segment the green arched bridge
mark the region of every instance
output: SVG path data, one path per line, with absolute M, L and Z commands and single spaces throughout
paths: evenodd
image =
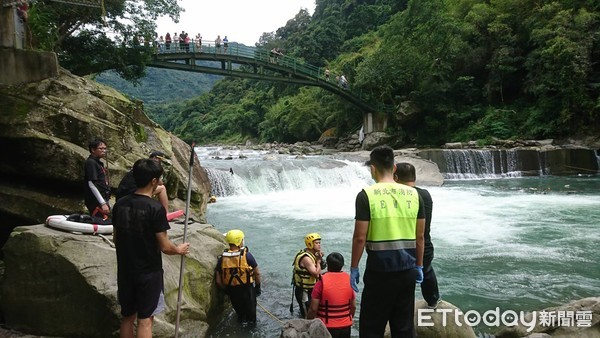
M 348 88 L 343 88 L 332 73 L 327 79 L 324 69 L 311 65 L 294 58 L 263 49 L 232 43 L 226 48 L 222 45 L 217 48 L 214 44 L 198 43 L 192 39 L 189 44 L 174 42 L 170 44 L 161 43 L 156 46 L 156 51 L 151 62 L 146 66 L 161 68 L 239 77 L 304 85 L 317 86 L 336 94 L 357 106 L 366 113 L 386 110 L 384 106 L 365 101 L 361 93 Z

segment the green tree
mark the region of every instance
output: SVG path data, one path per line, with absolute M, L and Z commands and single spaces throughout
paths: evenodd
M 54 51 L 58 54 L 61 65 L 79 75 L 83 75 L 108 69 L 115 69 L 123 78 L 136 79 L 144 75 L 145 64 L 155 35 L 156 19 L 161 16 L 167 15 L 177 22 L 182 9 L 175 0 L 101 0 L 102 8 L 77 5 L 53 1 L 42 1 L 34 2 L 29 19 L 36 48 Z M 136 51 L 130 51 L 129 47 L 138 47 Z M 90 57 L 89 53 L 99 54 Z
M 527 58 L 526 65 L 528 73 L 526 90 L 540 98 L 540 105 L 546 112 L 546 119 L 554 121 L 556 128 L 573 131 L 591 122 L 588 111 L 592 109 L 595 103 L 588 89 L 588 77 L 592 70 L 592 61 L 590 57 L 593 52 L 594 44 L 598 44 L 598 14 L 588 12 L 585 8 L 577 9 L 563 8 L 558 1 L 542 7 L 532 21 L 531 40 L 534 48 Z

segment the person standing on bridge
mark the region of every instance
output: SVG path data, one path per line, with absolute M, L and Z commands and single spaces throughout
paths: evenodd
M 215 53 L 220 53 L 221 43 L 222 40 L 221 39 L 219 34 L 215 40 Z
M 202 37 L 200 33 L 199 32 L 196 36 L 196 50 L 197 52 L 201 52 L 202 44 Z
M 165 38 L 165 48 L 168 52 L 170 49 L 171 43 L 172 41 L 170 33 L 166 33 Z
M 223 39 L 224 54 L 225 53 L 227 53 L 228 45 L 228 39 L 226 35 Z
M 348 88 L 348 82 L 345 76 L 345 75 L 342 74 L 340 78 L 340 83 L 342 88 L 347 90 Z
M 181 51 L 185 50 L 185 43 L 186 35 L 185 33 L 182 29 L 182 31 L 179 35 L 179 47 Z
M 173 43 L 175 46 L 175 50 L 178 51 L 179 49 L 179 35 L 176 31 L 173 35 Z
M 190 38 L 188 33 L 184 33 L 185 49 L 186 52 L 189 52 L 190 48 L 190 46 L 191 38 Z

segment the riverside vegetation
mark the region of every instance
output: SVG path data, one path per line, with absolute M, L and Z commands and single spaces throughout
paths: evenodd
M 600 4 L 594 0 L 545 1 L 513 0 L 471 0 L 397 1 L 319 0 L 312 16 L 304 9 L 275 32 L 264 32 L 256 46 L 269 50 L 277 47 L 286 54 L 331 71 L 332 76 L 344 74 L 353 90 L 361 91 L 371 101 L 398 107 L 397 113 L 389 113 L 388 133 L 395 136 L 396 146 L 410 144 L 435 146 L 448 142 L 479 140 L 483 143 L 493 137 L 503 139 L 538 139 L 599 134 L 600 91 Z M 325 130 L 333 130 L 342 137 L 357 131 L 362 123 L 362 117 L 355 107 L 320 89 L 242 79 L 227 79 L 217 83 L 210 92 L 186 101 L 182 98 L 165 105 L 148 107 L 151 118 L 186 141 L 238 143 L 250 138 L 265 142 L 315 141 Z M 143 76 L 151 48 L 144 53 L 130 53 L 126 47 L 135 34 L 145 36 L 145 41 L 152 41 L 156 26 L 153 20 L 157 15 L 178 16 L 181 9 L 175 0 L 169 0 L 159 6 L 149 1 L 141 2 L 141 11 L 133 25 L 119 25 L 119 17 L 133 14 L 116 2 L 105 3 L 109 19 L 105 23 L 117 32 L 118 44 L 112 43 L 101 24 L 103 19 L 100 14 L 84 7 L 67 7 L 57 2 L 39 2 L 32 5 L 30 19 L 36 47 L 57 51 L 62 65 L 79 76 L 112 68 L 127 79 L 138 79 Z M 412 107 L 410 114 L 400 107 L 404 105 Z M 175 82 L 170 92 L 179 92 L 179 88 Z

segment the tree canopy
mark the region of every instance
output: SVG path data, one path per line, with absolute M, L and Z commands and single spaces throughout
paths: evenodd
M 388 132 L 397 136 L 398 144 L 438 145 L 445 142 L 475 140 L 485 141 L 491 138 L 557 138 L 580 134 L 598 134 L 600 128 L 600 5 L 596 0 L 542 1 L 518 0 L 433 0 L 429 1 L 365 0 L 317 0 L 314 15 L 301 11 L 277 31 L 263 34 L 258 46 L 281 48 L 287 55 L 299 58 L 317 66 L 329 68 L 333 77 L 344 74 L 353 88 L 367 94 L 371 100 L 397 107 L 397 113 L 389 115 Z M 334 95 L 319 89 L 241 79 L 226 79 L 203 97 L 181 104 L 166 106 L 152 115 L 180 136 L 202 142 L 230 141 L 235 142 L 250 138 L 266 141 L 315 141 L 323 131 L 335 128 L 341 137 L 357 131 L 362 123 L 361 111 Z M 403 111 L 409 102 L 415 114 Z
M 33 3 L 30 10 L 28 23 L 32 33 L 33 47 L 57 52 L 61 65 L 78 75 L 84 75 L 114 68 L 123 78 L 135 80 L 144 75 L 145 65 L 151 53 L 150 46 L 155 37 L 156 19 L 161 16 L 168 16 L 177 22 L 182 9 L 176 0 L 145 0 L 141 1 L 129 0 L 100 0 L 100 6 L 96 7 L 78 5 L 54 1 L 38 1 Z

